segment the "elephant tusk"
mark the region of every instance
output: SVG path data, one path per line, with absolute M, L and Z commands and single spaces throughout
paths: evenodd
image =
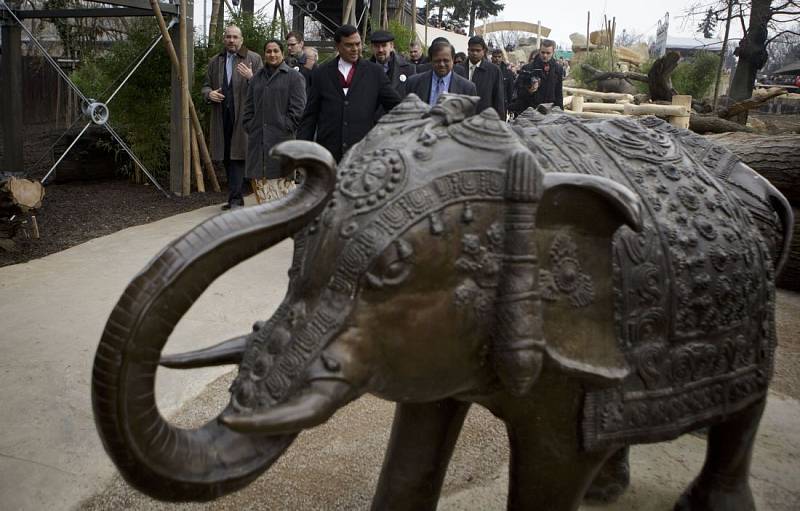
M 295 433 L 301 430 L 317 426 L 325 422 L 340 408 L 355 398 L 352 386 L 348 383 L 340 380 L 324 379 L 311 382 L 311 389 L 292 398 L 285 403 L 279 404 L 262 412 L 246 415 L 231 413 L 223 413 L 220 417 L 221 422 L 226 426 L 239 432 L 246 433 L 276 434 Z
M 241 363 L 242 358 L 247 344 L 248 335 L 238 336 L 211 347 L 182 353 L 166 355 L 162 355 L 159 362 L 159 365 L 170 368 L 177 369 L 189 369 Z

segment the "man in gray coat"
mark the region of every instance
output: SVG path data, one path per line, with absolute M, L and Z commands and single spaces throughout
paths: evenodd
M 284 49 L 282 43 L 276 39 L 271 39 L 266 42 L 264 49 L 265 66 L 257 72 L 250 82 L 242 118 L 244 128 L 248 135 L 247 155 L 245 177 L 250 180 L 258 201 L 278 198 L 291 189 L 293 176 L 285 176 L 281 173 L 278 161 L 269 157 L 269 151 L 275 145 L 286 140 L 294 139 L 306 105 L 306 91 L 305 80 L 299 72 L 289 67 L 284 60 Z
M 202 93 L 207 103 L 211 104 L 210 134 L 212 160 L 223 162 L 226 172 L 229 190 L 228 202 L 224 205 L 223 210 L 244 205 L 242 191 L 247 150 L 247 141 L 242 122 L 242 114 L 249 81 L 263 66 L 261 57 L 257 53 L 247 50 L 243 45 L 242 31 L 232 24 L 226 28 L 224 35 L 225 50 L 210 59 Z

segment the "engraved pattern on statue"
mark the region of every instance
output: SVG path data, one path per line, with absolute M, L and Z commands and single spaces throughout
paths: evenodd
M 485 201 L 499 201 L 503 200 L 504 174 L 500 171 L 482 170 L 458 171 L 439 177 L 420 188 L 411 190 L 389 202 L 370 217 L 346 243 L 335 265 L 336 270 L 328 285 L 331 290 L 351 297 L 355 292 L 358 280 L 367 270 L 371 262 L 388 247 L 390 243 L 411 226 L 454 203 Z
M 339 170 L 336 191 L 348 199 L 352 199 L 356 215 L 375 209 L 389 200 L 398 190 L 402 190 L 408 172 L 401 153 L 394 149 L 379 149 L 368 153 L 359 155 L 349 159 L 347 163 Z
M 581 265 L 578 258 L 576 242 L 567 234 L 559 233 L 555 238 L 549 251 L 550 270 L 540 270 L 539 274 L 541 280 L 542 298 L 549 301 L 557 301 L 559 293 L 566 295 L 573 306 L 577 308 L 588 306 L 595 301 L 594 288 L 591 277 L 582 271 Z
M 488 319 L 494 311 L 494 304 L 499 275 L 502 265 L 504 235 L 502 223 L 494 223 L 485 233 L 484 240 L 477 234 L 463 234 L 461 242 L 461 255 L 456 261 L 456 267 L 467 276 L 454 292 L 454 302 L 457 307 L 469 309 L 481 319 Z
M 610 151 L 631 185 L 644 200 L 648 215 L 641 235 L 622 228 L 614 241 L 615 308 L 621 343 L 633 372 L 619 389 L 589 392 L 585 405 L 584 442 L 588 448 L 641 439 L 641 432 L 648 428 L 668 439 L 714 415 L 736 411 L 762 397 L 771 371 L 774 348 L 773 326 L 765 319 L 770 300 L 770 255 L 748 207 L 725 182 L 713 177 L 721 173 L 707 169 L 696 159 L 701 144 L 685 150 L 681 141 L 684 131 L 652 120 L 653 129 L 627 121 L 615 121 L 592 125 L 609 145 L 628 141 Z M 642 138 L 641 143 L 629 142 L 643 130 L 657 132 Z M 727 166 L 726 159 L 707 160 Z M 619 133 L 630 127 L 630 137 Z M 679 150 L 667 141 L 670 136 Z

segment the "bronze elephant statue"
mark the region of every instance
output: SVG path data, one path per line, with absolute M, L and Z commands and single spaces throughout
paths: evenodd
M 479 403 L 506 422 L 511 449 L 508 509 L 576 509 L 586 494 L 611 498 L 626 487 L 625 446 L 666 440 L 708 426 L 708 454 L 703 470 L 679 500 L 676 509 L 746 510 L 755 507 L 747 480 L 752 448 L 772 372 L 776 342 L 774 282 L 788 251 L 793 218 L 783 195 L 724 148 L 655 118 L 581 121 L 565 114 L 543 116 L 531 110 L 509 125 L 491 109 L 474 116 L 475 97 L 445 95 L 433 109 L 412 94 L 381 121 L 337 166 L 326 150 L 310 142 L 288 141 L 273 150 L 287 172 L 301 168 L 305 177 L 295 191 L 285 199 L 228 212 L 205 221 L 166 247 L 129 285 L 110 316 L 96 354 L 91 391 L 97 428 L 108 453 L 129 483 L 158 500 L 208 500 L 244 487 L 274 463 L 302 430 L 323 423 L 346 404 L 367 392 L 397 403 L 391 437 L 373 503 L 373 509 L 435 509 L 450 456 L 470 404 Z M 170 356 L 160 353 L 174 326 L 212 281 L 231 267 L 291 236 L 295 240 L 288 292 L 274 315 L 245 335 L 207 349 Z M 198 429 L 181 429 L 161 417 L 153 396 L 158 365 L 181 368 L 239 364 L 229 403 L 221 414 Z

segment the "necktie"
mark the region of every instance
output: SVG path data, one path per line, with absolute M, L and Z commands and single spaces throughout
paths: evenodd
M 437 102 L 438 98 L 445 90 L 445 83 L 443 78 L 439 78 L 436 85 L 434 92 L 431 96 L 430 101 L 430 106 L 435 106 Z
M 233 54 L 229 53 L 227 54 L 226 65 L 226 73 L 227 81 L 229 84 L 231 83 L 233 67 Z
M 474 73 L 475 67 L 476 67 L 474 64 L 470 63 L 469 72 L 469 80 L 472 81 Z

